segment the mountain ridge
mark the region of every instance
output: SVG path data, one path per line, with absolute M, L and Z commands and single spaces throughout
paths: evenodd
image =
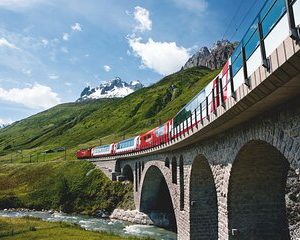
M 84 89 L 81 93 L 80 98 L 75 101 L 77 102 L 86 101 L 92 99 L 114 98 L 122 98 L 144 87 L 144 86 L 139 80 L 135 80 L 128 83 L 124 81 L 120 78 L 119 77 L 115 77 L 114 79 L 100 84 L 99 86 L 92 88 L 89 86 L 85 88 Z

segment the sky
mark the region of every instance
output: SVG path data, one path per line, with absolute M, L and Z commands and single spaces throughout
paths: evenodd
M 203 46 L 211 47 L 214 42 L 223 38 L 234 40 L 240 40 L 264 1 L 252 0 L 243 1 L 237 0 L 83 0 L 0 0 L 0 125 L 14 122 L 47 109 L 61 103 L 72 102 L 79 98 L 81 91 L 88 85 L 94 87 L 117 76 L 127 82 L 134 80 L 139 80 L 146 86 L 158 81 L 167 75 L 176 72 L 183 66 L 190 56 Z

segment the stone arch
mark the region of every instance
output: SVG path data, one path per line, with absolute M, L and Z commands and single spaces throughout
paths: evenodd
M 218 240 L 218 217 L 217 194 L 216 189 L 212 172 L 208 162 L 206 158 L 202 155 L 198 155 L 194 160 L 192 166 L 190 180 L 190 229 L 191 239 L 197 239 Z
M 144 177 L 142 184 L 140 203 L 140 211 L 146 213 L 151 219 L 155 225 L 166 228 L 172 231 L 177 232 L 177 226 L 175 213 L 173 204 L 169 189 L 165 178 L 163 174 L 160 169 L 156 166 L 150 166 L 147 170 Z
M 273 146 L 266 142 L 259 140 L 252 140 L 245 144 L 239 151 L 233 163 L 229 181 L 227 205 L 228 207 L 228 219 L 229 239 L 250 240 L 259 240 L 290 239 L 288 224 L 286 213 L 285 196 L 285 189 L 289 164 L 287 160 L 282 153 Z
M 123 169 L 122 175 L 124 176 L 124 180 L 130 181 L 132 184 L 134 181 L 134 176 L 133 171 L 130 165 L 128 165 L 128 164 L 124 166 Z

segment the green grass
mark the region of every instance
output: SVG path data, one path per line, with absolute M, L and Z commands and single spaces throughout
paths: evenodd
M 122 99 L 97 100 L 80 103 L 71 103 L 59 105 L 53 108 L 13 124 L 5 129 L 0 130 L 0 161 L 7 162 L 11 159 L 15 162 L 21 162 L 23 157 L 23 161 L 28 161 L 30 155 L 34 155 L 34 159 L 38 158 L 42 161 L 58 160 L 63 158 L 62 153 L 43 156 L 42 155 L 36 156 L 36 154 L 56 147 L 63 146 L 67 148 L 67 160 L 73 160 L 76 149 L 118 141 L 124 137 L 129 137 L 140 133 L 146 131 L 171 118 L 194 96 L 214 78 L 218 71 L 211 71 L 205 68 L 192 68 L 171 75 L 166 77 L 159 82 L 149 87 L 140 90 Z
M 133 240 L 138 240 L 138 238 L 128 237 L 129 238 L 121 237 L 117 236 L 113 234 L 103 232 L 103 233 L 88 231 L 82 229 L 78 226 L 73 224 L 69 224 L 60 222 L 56 223 L 45 222 L 38 219 L 32 218 L 4 218 L 0 217 L 0 238 L 4 240 L 40 240 L 44 239 L 51 240 L 120 240 L 124 239 Z
M 77 149 L 119 141 L 124 137 L 129 137 L 146 131 L 175 116 L 178 111 L 214 78 L 218 71 L 210 71 L 209 69 L 196 67 L 176 73 L 166 77 L 154 85 L 140 90 L 122 99 L 108 99 L 96 100 L 80 103 L 72 103 L 62 104 L 28 118 L 15 123 L 8 127 L 0 130 L 0 208 L 8 208 L 15 207 L 41 209 L 51 209 L 88 214 L 93 214 L 100 210 L 111 211 L 117 207 L 128 209 L 134 208 L 132 192 L 132 185 L 110 182 L 100 170 L 95 170 L 91 163 L 75 160 L 75 153 Z M 58 152 L 43 154 L 46 150 L 64 146 L 67 152 Z
M 53 161 L 49 162 L 26 164 L 0 164 L 0 208 L 26 208 L 39 210 L 46 209 L 51 209 L 60 210 L 64 212 L 75 212 L 85 214 L 94 214 L 99 210 L 105 210 L 110 212 L 117 207 L 122 207 L 126 209 L 134 209 L 132 185 L 118 182 L 112 182 L 99 170 L 95 169 L 93 164 L 83 161 Z

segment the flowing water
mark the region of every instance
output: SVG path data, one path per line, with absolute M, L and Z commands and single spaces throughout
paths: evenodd
M 98 218 L 82 215 L 70 215 L 62 213 L 54 213 L 52 214 L 47 212 L 33 211 L 0 211 L 0 217 L 23 217 L 27 216 L 39 218 L 45 221 L 54 222 L 59 221 L 78 224 L 83 228 L 87 230 L 100 231 L 111 232 L 123 236 L 128 236 L 130 235 L 140 237 L 150 237 L 154 239 L 161 240 L 176 240 L 176 234 L 167 230 L 153 226 L 151 226 L 132 224 L 117 220 L 110 220 Z

